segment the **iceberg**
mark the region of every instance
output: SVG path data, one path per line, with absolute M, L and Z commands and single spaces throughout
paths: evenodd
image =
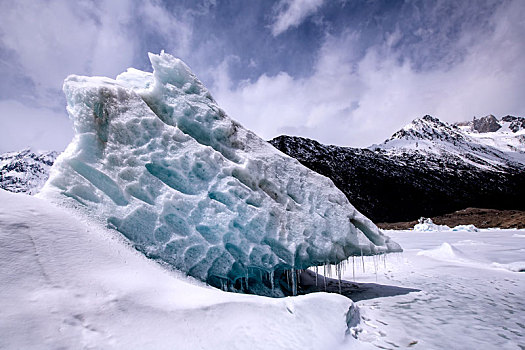
M 314 266 L 339 263 L 351 256 L 372 255 L 401 251 L 400 246 L 382 233 L 372 222 L 357 211 L 329 179 L 306 168 L 227 116 L 186 64 L 163 51 L 160 55 L 149 54 L 154 73 L 130 69 L 113 79 L 98 77 L 69 76 L 64 83 L 68 112 L 74 123 L 75 136 L 71 143 L 55 162 L 48 180 L 39 195 L 60 205 L 74 207 L 122 233 L 140 251 L 150 257 L 219 288 L 273 296 L 286 295 L 288 286 L 282 284 L 284 274 Z M 296 294 L 296 273 L 291 273 L 291 294 Z
M 465 225 L 458 225 L 452 228 L 446 225 L 438 225 L 433 222 L 430 218 L 421 217 L 418 222 L 413 228 L 414 231 L 425 232 L 431 232 L 454 231 L 478 232 L 480 230 L 475 226 L 471 224 Z
M 418 225 L 417 223 L 413 228 L 414 231 L 427 232 L 435 232 L 446 231 L 450 231 L 451 229 L 449 226 L 445 225 L 438 225 L 433 222 L 432 219 L 428 218 L 421 217 L 418 221 Z
M 475 225 L 471 224 L 466 224 L 468 225 L 458 225 L 452 228 L 451 230 L 453 231 L 457 231 L 474 232 L 479 232 L 479 230 Z

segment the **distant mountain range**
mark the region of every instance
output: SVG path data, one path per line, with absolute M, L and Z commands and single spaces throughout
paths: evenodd
M 283 152 L 297 159 L 307 167 L 330 178 L 356 208 L 375 222 L 394 222 L 415 220 L 422 216 L 431 217 L 470 207 L 525 210 L 525 125 L 525 118 L 509 116 L 498 119 L 492 115 L 466 122 L 450 124 L 428 115 L 413 121 L 395 133 L 385 142 L 362 149 L 321 144 L 313 139 L 280 135 L 269 142 Z M 35 152 L 27 149 L 20 152 L 11 152 L 0 155 L 0 188 L 13 192 L 37 193 L 48 177 L 49 170 L 57 156 L 57 152 Z
M 332 179 L 338 188 L 342 190 L 356 208 L 376 222 L 410 221 L 423 216 L 429 217 L 448 213 L 469 207 L 525 210 L 525 117 L 506 116 L 499 120 L 491 115 L 468 122 L 450 124 L 428 115 L 414 120 L 381 144 L 362 149 L 321 144 L 316 141 L 300 137 L 280 136 L 270 141 L 276 148 L 297 159 L 306 166 Z
M 35 152 L 28 149 L 17 152 L 13 152 L 0 154 L 0 188 L 12 192 L 19 192 L 31 194 L 37 193 L 49 177 L 49 170 L 58 155 L 58 152 Z

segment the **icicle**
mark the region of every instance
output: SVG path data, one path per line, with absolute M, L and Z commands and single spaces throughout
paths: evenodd
M 246 291 L 250 290 L 249 289 L 249 278 L 248 271 L 247 269 L 246 276 Z
M 386 264 L 387 266 L 386 261 L 386 253 L 387 252 L 383 253 L 383 259 L 384 265 L 385 271 L 387 267 Z
M 324 287 L 325 293 L 327 289 L 326 280 L 326 264 L 323 266 L 324 272 L 323 278 L 324 282 Z
M 290 286 L 289 273 L 289 272 L 287 269 L 286 272 L 287 285 Z
M 371 256 L 373 257 L 373 260 L 375 272 L 376 283 L 377 281 L 377 275 L 378 267 L 376 255 Z
M 361 255 L 362 265 L 363 273 L 365 273 L 365 267 L 364 258 L 362 250 L 362 247 L 361 250 Z
M 339 269 L 338 274 L 339 291 L 339 294 L 341 294 L 341 266 L 339 266 L 338 271 Z
M 292 293 L 295 297 L 297 294 L 297 278 L 296 273 L 294 268 L 292 266 Z
M 274 271 L 273 269 L 270 273 L 270 281 L 272 293 L 274 290 Z
M 353 276 L 353 280 L 355 283 L 355 256 L 352 256 L 352 260 Z

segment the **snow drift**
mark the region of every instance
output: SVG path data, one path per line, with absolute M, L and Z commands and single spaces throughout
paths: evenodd
M 228 293 L 209 287 L 176 271 L 168 271 L 123 243 L 118 234 L 81 219 L 70 210 L 55 207 L 46 201 L 26 195 L 10 193 L 0 189 L 0 293 L 0 349 L 177 349 L 182 350 L 205 349 L 341 349 L 369 347 L 344 334 L 355 326 L 356 306 L 347 298 L 338 294 L 318 293 L 290 298 L 265 298 L 257 296 Z
M 62 205 L 78 207 L 121 232 L 142 252 L 217 287 L 269 295 L 282 295 L 281 285 L 274 287 L 275 278 L 284 271 L 302 269 L 315 265 L 336 264 L 352 255 L 372 255 L 400 251 L 400 246 L 382 234 L 374 224 L 355 209 L 329 179 L 315 173 L 281 152 L 225 115 L 203 85 L 183 62 L 165 53 L 149 55 L 154 72 L 149 73 L 131 69 L 115 78 L 69 76 L 64 83 L 68 111 L 74 123 L 75 137 L 64 153 L 58 158 L 40 195 Z M 292 272 L 292 293 L 296 287 Z

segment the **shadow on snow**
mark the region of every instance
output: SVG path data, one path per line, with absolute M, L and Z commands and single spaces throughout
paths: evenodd
M 325 282 L 324 275 L 317 274 L 317 285 L 316 282 L 316 275 L 313 271 L 307 270 L 303 270 L 300 274 L 300 280 L 297 292 L 299 294 L 307 294 L 317 292 L 322 292 L 337 293 L 345 296 L 356 302 L 363 300 L 367 300 L 376 298 L 403 295 L 413 292 L 421 291 L 417 289 L 372 283 L 365 283 L 353 282 L 345 280 L 340 280 L 327 277 Z

